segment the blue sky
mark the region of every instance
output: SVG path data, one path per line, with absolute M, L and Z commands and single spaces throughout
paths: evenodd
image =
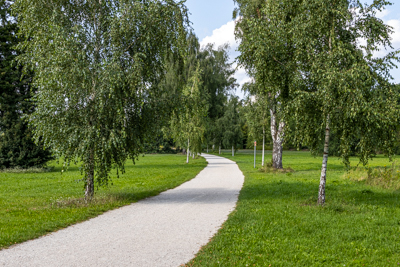
M 234 28 L 234 23 L 232 19 L 232 14 L 235 6 L 233 0 L 187 0 L 186 4 L 189 10 L 192 26 L 202 45 L 209 43 L 214 43 L 218 46 L 228 42 L 231 47 L 229 54 L 232 62 L 238 54 L 235 50 L 236 50 L 238 44 L 235 42 L 233 30 Z M 386 8 L 383 12 L 377 15 L 386 23 L 395 28 L 395 32 L 392 36 L 392 42 L 395 49 L 400 49 L 400 0 L 391 0 L 394 4 Z M 244 69 L 238 69 L 235 76 L 239 83 L 242 84 L 247 81 L 249 81 L 249 77 L 245 73 Z M 392 75 L 395 79 L 395 82 L 400 83 L 400 68 L 392 71 Z M 238 89 L 237 94 L 242 97 L 243 95 Z M 384 55 L 385 51 L 381 51 L 380 55 Z M 373 1 L 369 0 L 364 3 L 370 3 Z

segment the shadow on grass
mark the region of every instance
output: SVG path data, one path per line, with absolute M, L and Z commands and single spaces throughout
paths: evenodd
M 255 183 L 247 185 L 243 188 L 239 197 L 240 201 L 267 200 L 275 201 L 294 200 L 301 205 L 317 206 L 318 183 L 312 182 L 289 182 L 281 180 L 269 183 Z M 368 205 L 389 207 L 390 206 L 397 207 L 400 199 L 400 191 L 394 191 L 382 192 L 382 190 L 377 190 L 371 187 L 355 184 L 348 183 L 344 184 L 332 184 L 326 186 L 326 206 L 341 203 L 347 205 L 359 206 L 364 205 Z

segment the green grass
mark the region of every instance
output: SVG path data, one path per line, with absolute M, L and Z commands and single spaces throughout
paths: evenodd
M 223 155 L 237 162 L 246 177 L 236 209 L 216 235 L 197 255 L 187 266 L 390 266 L 400 266 L 400 192 L 394 189 L 385 189 L 379 186 L 372 186 L 363 181 L 359 182 L 351 178 L 339 159 L 330 156 L 328 163 L 326 194 L 327 204 L 323 207 L 316 206 L 322 157 L 314 158 L 307 152 L 284 152 L 283 163 L 285 167 L 290 167 L 295 172 L 285 173 L 265 173 L 253 168 L 253 157 L 250 150 L 231 157 L 228 152 Z M 370 167 L 391 165 L 387 158 L 379 157 L 370 162 Z M 265 159 L 270 160 L 272 154 L 268 153 Z M 358 160 L 352 159 L 352 165 L 356 165 Z M 258 163 L 262 158 L 258 152 Z
M 117 178 L 113 175 L 113 185 L 106 188 L 97 188 L 95 198 L 90 204 L 86 204 L 83 199 L 83 182 L 79 182 L 82 176 L 77 166 L 71 166 L 68 171 L 61 174 L 61 164 L 52 163 L 48 164 L 54 167 L 52 171 L 38 173 L 35 169 L 32 173 L 20 172 L 8 173 L 0 172 L 0 249 L 18 243 L 35 238 L 56 230 L 96 216 L 108 210 L 123 206 L 147 197 L 156 195 L 163 191 L 177 186 L 195 177 L 206 165 L 205 158 L 191 159 L 189 164 L 185 163 L 186 157 L 181 155 L 148 155 L 140 157 L 135 166 L 129 161 L 126 166 L 126 173 Z

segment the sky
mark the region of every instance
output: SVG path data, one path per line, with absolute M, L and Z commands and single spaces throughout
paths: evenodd
M 232 18 L 232 14 L 235 7 L 233 0 L 187 0 L 186 3 L 190 13 L 189 18 L 192 23 L 192 27 L 195 33 L 198 37 L 201 45 L 205 45 L 208 43 L 214 43 L 217 47 L 225 43 L 229 43 L 230 47 L 229 53 L 231 62 L 234 62 L 235 58 L 240 54 L 236 50 L 238 46 L 234 36 L 234 22 Z M 386 7 L 386 9 L 378 15 L 384 22 L 394 28 L 394 33 L 392 36 L 392 44 L 395 49 L 400 49 L 400 0 L 392 0 L 394 4 Z M 251 80 L 247 75 L 244 69 L 238 68 L 237 69 L 235 76 L 240 86 Z M 391 73 L 396 83 L 400 83 L 400 63 L 399 65 L 399 69 L 394 69 Z M 243 91 L 242 93 L 239 87 L 236 94 L 243 98 Z M 377 56 L 384 56 L 388 51 L 380 51 Z M 371 3 L 371 0 L 366 0 L 365 3 Z M 238 67 L 235 62 L 232 67 Z

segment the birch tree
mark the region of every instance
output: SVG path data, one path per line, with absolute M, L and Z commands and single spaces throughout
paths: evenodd
M 349 165 L 349 157 L 354 140 L 358 140 L 356 147 L 360 160 L 365 165 L 374 154 L 376 149 L 381 149 L 391 155 L 396 126 L 398 122 L 397 96 L 389 82 L 390 78 L 389 70 L 393 65 L 393 61 L 398 59 L 397 52 L 389 53 L 385 58 L 374 58 L 373 53 L 382 47 L 390 47 L 390 34 L 393 30 L 376 17 L 376 12 L 383 9 L 388 2 L 377 0 L 370 6 L 364 5 L 357 1 L 336 0 L 332 1 L 318 1 L 310 0 L 302 3 L 296 23 L 296 57 L 298 62 L 302 62 L 301 71 L 302 84 L 294 94 L 287 115 L 292 117 L 296 123 L 294 138 L 297 143 L 307 144 L 312 150 L 316 150 L 321 136 L 325 140 L 318 198 L 319 205 L 325 204 L 325 192 L 330 134 L 333 129 L 340 139 L 340 153 L 345 164 Z M 366 45 L 360 44 L 360 39 L 365 40 Z
M 201 90 L 202 86 L 200 66 L 199 65 L 186 85 L 183 90 L 182 95 L 182 102 L 178 110 L 173 112 L 170 124 L 170 129 L 173 137 L 177 145 L 187 148 L 187 163 L 189 163 L 189 157 L 190 153 L 196 154 L 201 153 L 207 121 L 207 112 L 208 108 L 207 101 L 208 96 L 205 92 Z
M 235 35 L 241 42 L 238 49 L 241 53 L 238 59 L 238 63 L 245 68 L 249 75 L 254 78 L 256 91 L 253 95 L 262 95 L 268 97 L 268 107 L 270 111 L 271 126 L 271 135 L 273 142 L 273 151 L 272 160 L 274 168 L 282 168 L 282 154 L 284 138 L 285 122 L 281 105 L 288 101 L 294 85 L 294 80 L 297 64 L 294 57 L 293 24 L 293 18 L 297 15 L 298 1 L 291 1 L 287 0 L 281 1 L 241 0 L 237 0 L 238 8 L 233 15 L 240 15 L 236 25 Z
M 246 113 L 244 114 L 248 126 L 249 136 L 253 140 L 262 140 L 262 166 L 264 166 L 265 160 L 265 151 L 266 135 L 268 131 L 269 122 L 270 118 L 268 106 L 266 97 L 261 95 L 250 95 L 247 100 L 244 108 Z M 244 87 L 248 87 L 253 85 L 248 85 Z M 266 140 L 270 141 L 270 137 Z
M 35 130 L 36 141 L 42 139 L 46 146 L 53 148 L 59 156 L 68 161 L 80 159 L 83 163 L 86 199 L 91 199 L 94 193 L 94 183 L 105 186 L 109 180 L 109 173 L 113 167 L 122 172 L 126 158 L 135 159 L 140 152 L 143 144 L 152 131 L 152 126 L 162 112 L 165 104 L 157 102 L 159 91 L 157 85 L 162 78 L 165 59 L 172 53 L 178 59 L 184 45 L 188 22 L 186 8 L 183 4 L 168 0 L 130 1 L 126 0 L 66 1 L 42 1 L 16 0 L 14 6 L 15 12 L 23 18 L 20 23 L 20 32 L 26 41 L 19 47 L 27 52 L 18 59 L 35 71 L 34 85 L 39 89 L 34 99 L 37 107 L 29 120 Z

